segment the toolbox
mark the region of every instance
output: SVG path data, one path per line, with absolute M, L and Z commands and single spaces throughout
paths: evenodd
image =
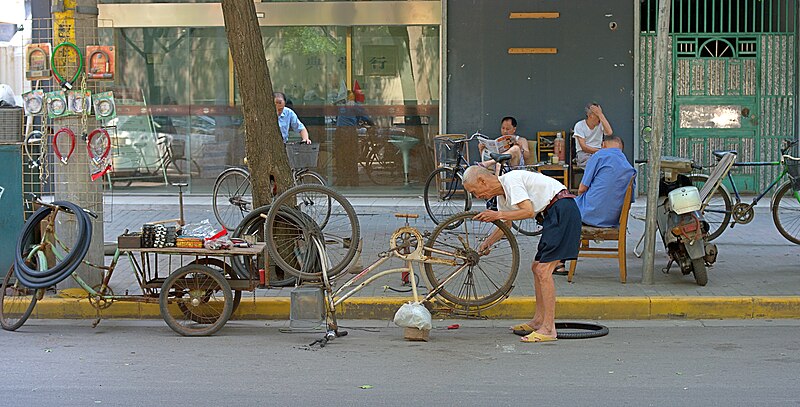
M 130 232 L 118 236 L 118 249 L 135 249 L 141 247 L 141 232 Z

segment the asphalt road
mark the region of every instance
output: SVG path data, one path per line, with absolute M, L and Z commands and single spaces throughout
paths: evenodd
M 427 406 L 564 405 L 596 406 L 615 405 L 646 406 L 724 405 L 728 406 L 797 405 L 800 395 L 798 372 L 800 365 L 800 320 L 650 321 L 607 321 L 611 334 L 602 338 L 560 341 L 544 344 L 524 344 L 506 331 L 509 321 L 436 321 L 430 342 L 404 342 L 401 329 L 384 321 L 343 321 L 350 334 L 321 348 L 307 346 L 319 333 L 280 333 L 285 321 L 230 321 L 217 335 L 205 338 L 180 338 L 161 321 L 104 321 L 94 330 L 88 320 L 30 321 L 17 332 L 0 332 L 0 346 L 3 350 L 4 378 L 0 383 L 1 406 L 155 406 L 178 405 L 209 406 L 293 405 L 354 406 L 423 405 Z M 462 326 L 455 331 L 441 328 L 455 322 Z

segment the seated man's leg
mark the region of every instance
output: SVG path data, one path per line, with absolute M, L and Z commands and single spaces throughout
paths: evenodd
M 583 168 L 585 168 L 587 162 L 592 155 L 592 154 L 581 151 L 578 151 L 576 154 L 575 163 L 578 167 Z

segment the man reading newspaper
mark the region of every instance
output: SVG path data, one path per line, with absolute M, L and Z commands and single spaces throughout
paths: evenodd
M 492 169 L 495 165 L 495 161 L 489 157 L 489 153 L 504 153 L 511 154 L 512 158 L 508 161 L 511 167 L 525 165 L 526 158 L 530 160 L 530 153 L 526 139 L 520 136 L 516 135 L 516 130 L 517 122 L 515 118 L 508 116 L 501 119 L 501 136 L 494 140 L 478 137 L 479 142 L 478 146 L 482 161 L 477 164 L 481 166 Z M 494 169 L 496 174 L 499 172 L 499 167 Z

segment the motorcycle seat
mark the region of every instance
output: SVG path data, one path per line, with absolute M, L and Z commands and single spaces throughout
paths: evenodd
M 724 157 L 726 154 L 731 153 L 735 155 L 737 154 L 737 150 L 716 150 L 712 152 L 713 154 L 716 158 L 718 160 Z

